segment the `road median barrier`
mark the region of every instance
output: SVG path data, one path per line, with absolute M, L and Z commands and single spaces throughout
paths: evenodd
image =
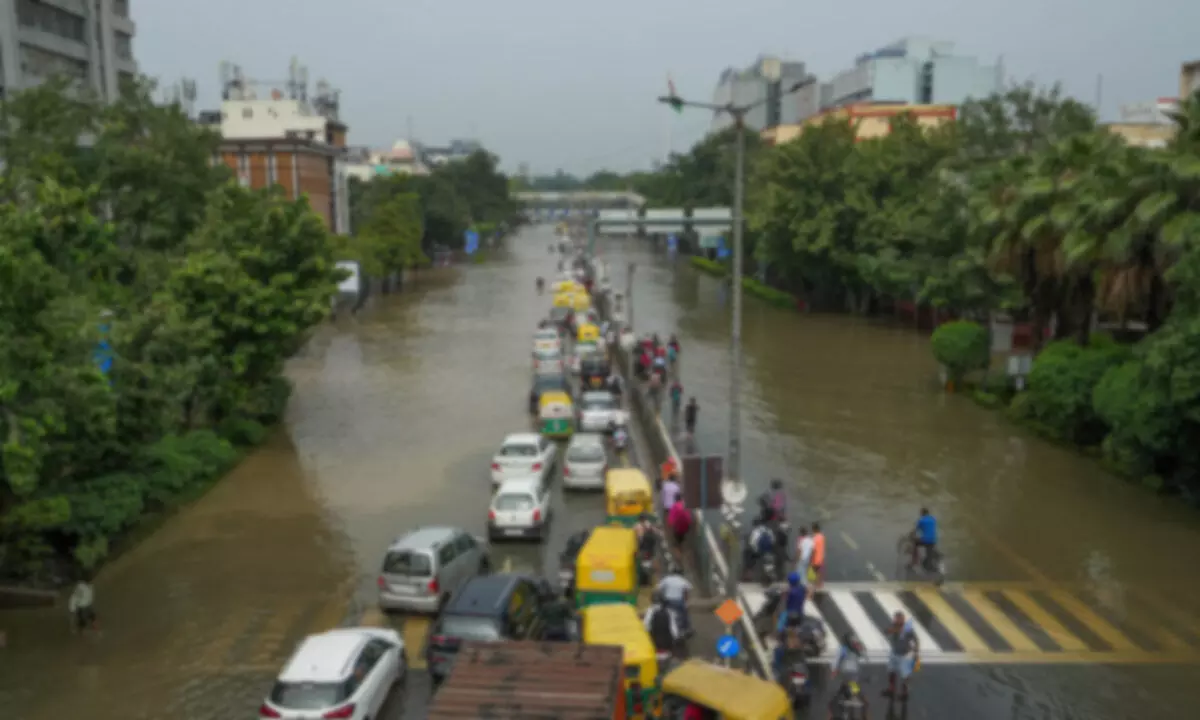
M 626 369 L 631 367 L 629 354 L 617 342 L 611 349 L 614 368 L 625 379 L 626 393 L 630 402 L 631 421 L 636 422 L 642 430 L 652 467 L 657 468 L 671 462 L 677 468 L 683 468 L 682 458 L 677 451 L 669 429 L 663 421 L 656 405 L 635 379 L 627 377 Z M 703 543 L 704 548 L 694 546 L 692 554 L 698 567 L 692 579 L 707 598 L 715 598 L 723 593 L 729 572 L 713 517 L 701 510 L 694 510 L 694 526 L 698 531 L 691 534 L 696 545 Z M 739 591 L 737 603 L 742 612 L 734 625 L 740 627 L 751 668 L 762 677 L 771 678 L 771 663 L 768 651 L 754 630 L 749 604 Z M 593 304 L 602 318 L 612 320 L 606 295 L 598 294 L 593 300 Z M 689 496 L 685 487 L 684 496 Z

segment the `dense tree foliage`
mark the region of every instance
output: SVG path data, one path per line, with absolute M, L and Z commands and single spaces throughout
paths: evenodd
M 177 107 L 154 106 L 148 88 L 131 88 L 123 100 L 108 106 L 67 94 L 63 85 L 51 83 L 0 102 L 0 152 L 4 152 L 0 213 L 0 387 L 0 566 L 7 575 L 43 574 L 54 560 L 92 568 L 109 552 L 111 542 L 133 527 L 145 513 L 164 510 L 205 486 L 237 457 L 236 446 L 258 441 L 283 410 L 289 393 L 282 367 L 312 327 L 328 314 L 338 278 L 329 232 L 304 201 L 292 202 L 273 192 L 242 190 L 225 169 L 211 165 L 218 138 L 192 123 Z M 106 373 L 96 355 L 108 357 Z
M 395 175 L 379 177 L 366 182 L 352 180 L 350 189 L 352 225 L 355 236 L 345 254 L 362 261 L 370 274 L 397 270 L 424 262 L 436 248 L 463 248 L 466 229 L 474 228 L 484 234 L 517 225 L 521 208 L 512 195 L 509 179 L 499 170 L 497 157 L 480 149 L 461 161 L 450 162 L 436 168 L 427 176 Z
M 1053 89 L 1019 86 L 961 107 L 957 121 L 931 130 L 902 115 L 894 119 L 889 135 L 861 141 L 844 121 L 808 127 L 796 140 L 750 154 L 746 228 L 752 257 L 772 284 L 817 306 L 864 312 L 901 303 L 933 305 L 945 316 L 981 321 L 1000 310 L 1030 323 L 1036 351 L 1047 337 L 1054 341 L 1037 357 L 1027 391 L 1018 395 L 1011 412 L 1052 437 L 1080 444 L 1102 443 L 1108 461 L 1155 486 L 1200 495 L 1200 307 L 1200 94 L 1185 100 L 1177 115 L 1178 134 L 1168 148 L 1133 148 L 1097 124 L 1089 108 Z M 727 204 L 731 177 L 731 138 L 714 135 L 652 177 L 637 180 L 652 202 L 684 205 Z M 940 337 L 942 359 L 971 354 L 953 373 L 977 366 L 981 335 L 961 328 Z M 1116 345 L 1096 332 L 1096 317 L 1145 330 L 1134 347 Z

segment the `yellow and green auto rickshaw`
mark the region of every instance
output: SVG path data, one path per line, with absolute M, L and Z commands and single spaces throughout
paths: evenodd
M 573 317 L 574 311 L 575 297 L 573 293 L 564 293 L 556 293 L 552 300 L 552 306 L 550 312 L 550 320 L 560 327 L 567 327 L 568 320 Z
M 633 527 L 643 513 L 653 514 L 653 492 L 649 481 L 646 476 L 639 468 L 614 468 L 607 471 L 605 482 L 606 511 L 607 521 L 627 527 Z
M 599 342 L 600 338 L 600 330 L 597 325 L 590 323 L 582 323 L 578 328 L 576 338 L 577 343 L 588 343 L 595 344 Z
M 794 720 L 794 711 L 787 694 L 780 685 L 736 670 L 722 667 L 698 660 L 689 660 L 667 674 L 662 680 L 662 717 L 680 717 L 687 705 L 698 705 L 728 720 Z
M 584 313 L 592 308 L 591 297 L 585 292 L 582 293 L 575 293 L 572 295 L 573 301 L 573 309 L 578 313 Z
M 661 681 L 654 645 L 634 607 L 623 603 L 613 603 L 586 607 L 581 611 L 582 639 L 585 644 L 621 646 L 624 653 L 626 707 L 631 718 L 658 717 L 661 697 Z
M 539 403 L 539 417 L 541 434 L 551 437 L 568 437 L 574 432 L 574 409 L 571 397 L 561 390 L 542 393 Z
M 576 559 L 575 589 L 577 606 L 581 608 L 608 603 L 622 603 L 637 606 L 639 587 L 636 556 L 637 540 L 635 532 L 631 528 L 611 526 L 599 526 L 593 530 Z

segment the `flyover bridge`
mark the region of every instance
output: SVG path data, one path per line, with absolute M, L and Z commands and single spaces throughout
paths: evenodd
M 593 217 L 601 210 L 635 210 L 644 206 L 646 201 L 644 197 L 634 192 L 579 191 L 565 192 L 544 192 L 524 191 L 515 193 L 516 199 L 520 202 L 527 213 L 538 219 L 551 219 L 571 217 Z

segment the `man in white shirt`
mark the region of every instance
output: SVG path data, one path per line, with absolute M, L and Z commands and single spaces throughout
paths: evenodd
M 690 620 L 687 609 L 687 596 L 693 590 L 693 586 L 683 575 L 677 567 L 671 567 L 656 589 L 662 598 L 665 605 L 678 613 L 684 634 L 690 631 Z
M 800 576 L 801 582 L 807 584 L 808 572 L 811 562 L 815 546 L 814 540 L 808 533 L 807 528 L 801 527 L 799 531 L 797 546 L 798 563 L 796 567 L 796 571 Z
M 94 600 L 94 591 L 87 579 L 81 579 L 75 587 L 68 601 L 68 611 L 73 617 L 77 631 L 82 632 L 93 627 L 95 623 Z

